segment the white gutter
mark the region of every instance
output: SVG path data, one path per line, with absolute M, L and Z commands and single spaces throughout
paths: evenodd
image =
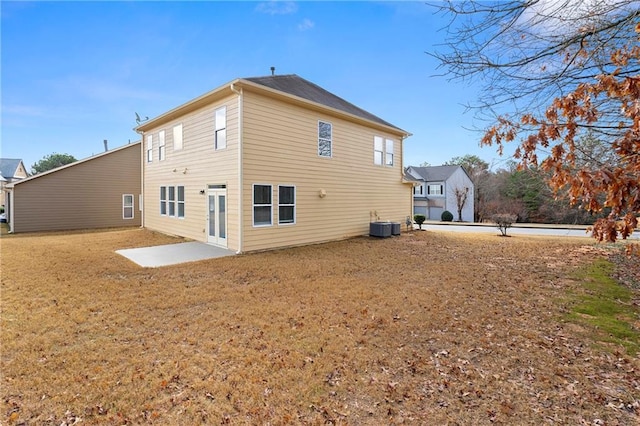
M 141 143 L 140 141 L 141 149 L 141 166 L 140 170 L 141 176 L 141 186 L 140 190 L 141 196 L 138 201 L 142 200 L 142 205 L 139 205 L 139 209 L 141 212 L 141 224 L 140 228 L 143 229 L 145 222 L 145 217 L 146 209 L 144 208 L 145 200 L 145 194 L 144 190 L 145 186 L 145 175 L 144 171 L 146 159 L 146 155 L 145 144 L 145 132 L 137 129 L 134 129 L 137 133 L 141 135 Z
M 237 126 L 238 130 L 238 189 L 238 246 L 236 254 L 242 253 L 243 243 L 243 136 L 243 97 L 242 99 L 243 89 L 237 90 L 235 87 L 234 83 L 230 83 L 230 89 L 238 95 L 238 122 Z

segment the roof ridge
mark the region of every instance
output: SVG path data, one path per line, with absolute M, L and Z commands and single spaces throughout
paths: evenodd
M 352 103 L 317 84 L 295 74 L 289 74 L 287 75 L 277 75 L 261 77 L 243 78 L 245 80 L 268 87 L 275 90 L 292 95 L 342 111 L 376 123 L 402 130 L 396 126 L 372 113 Z M 286 85 L 282 84 L 283 77 L 294 78 L 298 81 L 297 86 L 292 80 L 292 84 Z M 303 85 L 307 86 L 306 90 Z M 268 84 L 271 80 L 272 84 Z M 280 84 L 277 83 L 280 79 Z

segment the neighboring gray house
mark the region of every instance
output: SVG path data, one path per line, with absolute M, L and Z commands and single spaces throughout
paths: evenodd
M 462 222 L 474 222 L 474 185 L 463 167 L 455 165 L 450 166 L 437 166 L 419 167 L 409 166 L 404 170 L 407 178 L 415 181 L 414 188 L 414 214 L 424 214 L 428 220 L 440 220 L 442 213 L 446 210 L 452 212 L 455 221 L 459 220 L 458 213 L 458 203 L 456 195 L 456 191 L 467 194 L 462 210 Z
M 18 159 L 0 158 L 0 203 L 3 207 L 7 204 L 5 188 L 6 185 L 28 177 L 28 174 L 22 160 Z

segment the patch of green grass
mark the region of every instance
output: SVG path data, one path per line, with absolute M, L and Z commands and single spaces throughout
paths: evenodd
M 584 327 L 593 333 L 589 336 L 598 342 L 609 343 L 623 346 L 630 355 L 634 355 L 640 351 L 640 330 L 634 328 L 633 323 L 637 321 L 640 310 L 631 303 L 633 294 L 632 290 L 618 283 L 611 277 L 613 270 L 613 264 L 606 260 L 600 259 L 579 273 L 577 277 L 582 283 L 582 292 L 572 295 L 571 309 L 567 319 Z

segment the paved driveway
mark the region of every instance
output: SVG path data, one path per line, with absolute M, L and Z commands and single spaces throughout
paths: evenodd
M 573 226 L 569 225 L 565 226 L 551 225 L 534 225 L 522 224 L 513 226 L 507 230 L 507 235 L 532 235 L 555 236 L 582 237 L 591 238 L 591 233 L 586 231 L 586 227 L 582 226 Z M 460 232 L 486 233 L 499 235 L 500 233 L 496 226 L 484 224 L 456 224 L 432 223 L 425 222 L 422 226 L 423 229 L 430 230 Z M 636 240 L 640 239 L 640 230 L 637 230 L 631 235 L 630 239 Z

